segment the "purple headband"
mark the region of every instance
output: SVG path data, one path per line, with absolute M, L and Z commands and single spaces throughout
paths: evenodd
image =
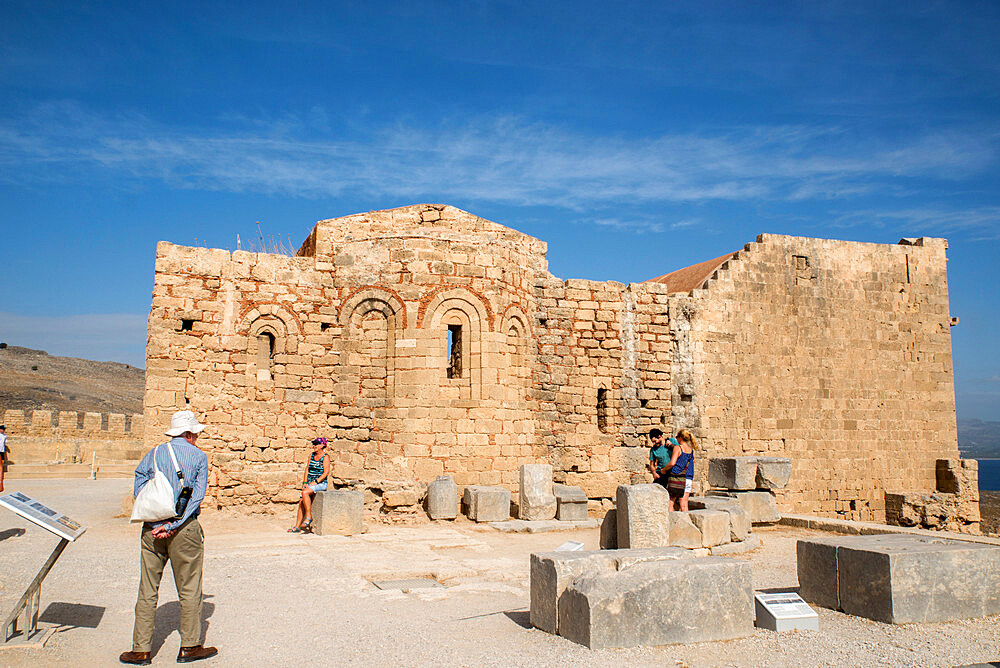
M 327 439 L 324 437 L 318 437 L 312 441 L 312 444 L 321 444 L 324 446 L 328 445 L 327 444 Z

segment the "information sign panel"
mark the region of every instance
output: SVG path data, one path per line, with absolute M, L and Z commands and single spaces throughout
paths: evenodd
M 818 630 L 818 615 L 796 592 L 784 592 L 770 593 L 756 592 L 755 597 L 756 626 L 777 631 L 800 630 Z
M 7 508 L 26 519 L 67 540 L 74 541 L 86 531 L 86 527 L 57 511 L 52 509 L 22 492 L 13 492 L 0 497 L 0 505 Z

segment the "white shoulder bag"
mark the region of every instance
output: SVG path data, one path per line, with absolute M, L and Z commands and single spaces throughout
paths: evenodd
M 153 462 L 154 476 L 140 490 L 134 502 L 131 522 L 152 522 L 176 517 L 176 500 L 174 490 L 166 476 L 156 465 L 156 454 L 154 449 Z M 168 442 L 166 445 L 170 454 L 173 465 L 179 479 L 183 477 L 171 446 Z

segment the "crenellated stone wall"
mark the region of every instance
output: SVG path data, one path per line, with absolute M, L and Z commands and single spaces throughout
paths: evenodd
M 459 485 L 503 485 L 516 494 L 521 463 L 551 462 L 558 482 L 581 486 L 592 500 L 605 500 L 644 471 L 648 455 L 644 434 L 654 425 L 668 432 L 690 427 L 702 443 L 697 470 L 703 479 L 707 457 L 752 454 L 791 457 L 796 468 L 790 486 L 778 496 L 782 509 L 881 521 L 885 489 L 934 490 L 934 460 L 957 457 L 944 240 L 922 239 L 882 245 L 763 235 L 743 250 L 640 284 L 559 279 L 548 273 L 544 242 L 446 205 L 417 205 L 320 221 L 295 257 L 158 244 L 148 333 L 145 401 L 146 445 L 158 443 L 173 411 L 190 407 L 211 426 L 199 443 L 211 452 L 211 495 L 219 505 L 257 505 L 294 501 L 312 437 L 328 437 L 335 484 L 379 489 L 418 489 L 439 474 L 451 475 Z
M 88 412 L 36 410 L 0 410 L 10 443 L 12 464 L 29 464 L 57 462 L 90 462 L 94 455 L 102 461 L 136 461 L 145 454 L 143 443 L 144 419 L 142 415 L 107 414 Z

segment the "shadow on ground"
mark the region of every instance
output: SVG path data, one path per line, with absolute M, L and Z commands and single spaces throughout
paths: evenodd
M 86 628 L 97 629 L 104 615 L 106 608 L 99 606 L 61 602 L 51 602 L 40 617 L 38 621 L 58 625 L 62 631 L 78 628 Z
M 23 528 L 10 528 L 0 532 L 0 541 L 2 541 L 10 538 L 19 537 L 25 534 L 26 530 Z
M 152 647 L 152 651 L 154 655 L 158 652 L 171 634 L 179 629 L 180 619 L 180 601 L 172 601 L 159 606 L 156 612 Z M 207 600 L 213 597 L 204 594 L 202 608 L 202 639 L 206 639 L 209 626 L 208 619 L 213 615 L 215 605 Z

